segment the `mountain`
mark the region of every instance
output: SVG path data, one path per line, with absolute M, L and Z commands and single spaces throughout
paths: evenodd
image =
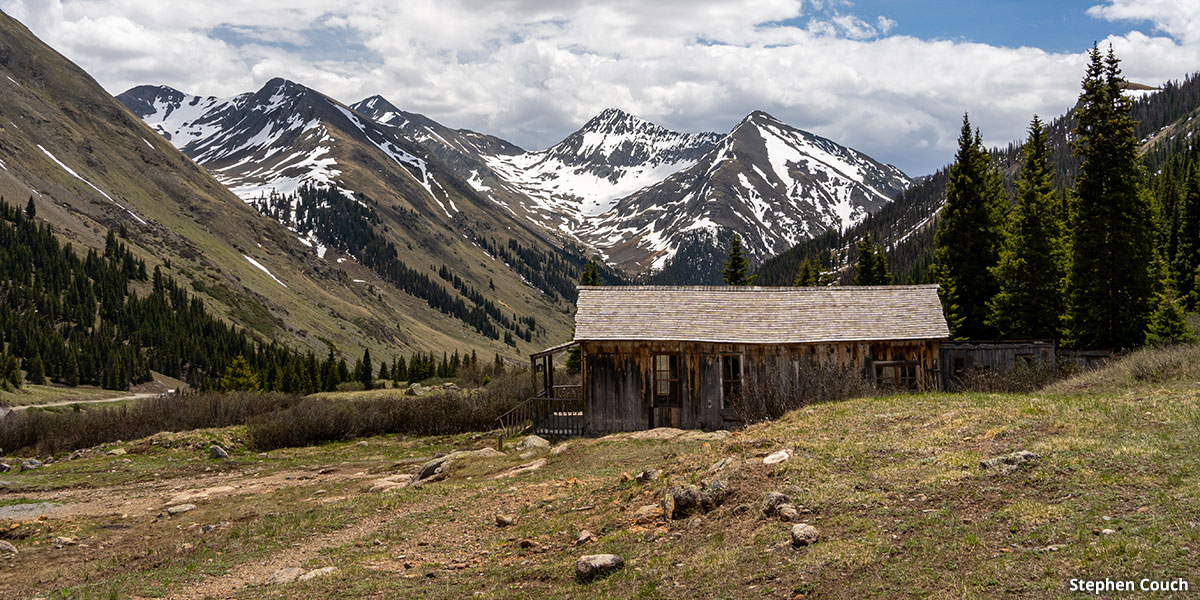
M 632 265 L 634 271 L 667 268 L 682 247 L 704 248 L 706 240 L 714 253 L 723 252 L 720 230 L 737 231 L 751 256 L 761 260 L 788 249 L 803 239 L 852 226 L 886 205 L 912 183 L 898 168 L 880 163 L 862 153 L 788 125 L 763 112 L 753 112 L 690 167 L 618 201 L 612 209 L 601 216 L 586 237 L 602 247 L 615 264 Z
M 892 201 L 912 181 L 901 171 L 829 140 L 792 127 L 760 111 L 749 115 L 727 135 L 677 133 L 616 109 L 605 110 L 556 145 L 540 152 L 524 152 L 507 143 L 480 145 L 481 133 L 446 128 L 423 116 L 401 111 L 378 95 L 353 105 L 357 111 L 383 123 L 398 125 L 457 169 L 479 192 L 547 230 L 559 232 L 602 253 L 613 264 L 634 275 L 652 271 L 669 283 L 701 283 L 724 253 L 730 230 L 741 233 L 753 258 L 764 259 L 810 237 L 854 225 Z

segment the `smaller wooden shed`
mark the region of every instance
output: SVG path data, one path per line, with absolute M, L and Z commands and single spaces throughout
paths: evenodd
M 805 376 L 807 365 L 835 366 L 849 374 L 866 377 L 881 385 L 914 390 L 936 389 L 939 380 L 938 345 L 949 333 L 935 285 L 796 288 L 792 287 L 622 286 L 579 288 L 574 341 L 531 355 L 537 395 L 527 409 L 539 430 L 553 435 L 596 434 L 667 426 L 698 429 L 722 429 L 741 424 L 732 404 L 749 378 L 794 391 L 795 380 Z M 577 386 L 555 386 L 553 356 L 574 346 L 579 347 L 582 378 Z

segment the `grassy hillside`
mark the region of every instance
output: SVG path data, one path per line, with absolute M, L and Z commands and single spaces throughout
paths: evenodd
M 375 486 L 381 480 L 402 481 L 432 455 L 494 443 L 486 434 L 427 437 L 389 436 L 260 454 L 245 445 L 244 427 L 169 434 L 99 448 L 31 471 L 6 474 L 0 493 L 0 532 L 20 553 L 0 563 L 0 596 L 29 597 L 435 598 L 624 597 L 659 598 L 1065 597 L 1070 578 L 1141 577 L 1166 580 L 1196 576 L 1200 475 L 1200 348 L 1137 353 L 1114 366 L 1031 394 L 934 394 L 865 398 L 807 408 L 728 436 L 663 431 L 571 441 L 551 452 L 456 458 L 446 479 L 415 487 Z M 652 508 L 638 521 L 639 508 L 656 505 L 670 487 L 715 480 L 726 483 L 730 495 L 713 511 L 671 521 Z M 789 525 L 759 510 L 765 492 L 786 493 L 804 521 L 820 529 L 820 541 L 799 549 L 789 544 Z M 623 555 L 626 568 L 588 585 L 575 582 L 572 566 L 580 555 L 604 552 Z M 263 585 L 283 567 L 337 569 L 303 582 Z M 981 468 L 981 461 L 1023 450 L 1041 457 L 1010 470 Z M 233 449 L 229 461 L 208 460 L 205 448 L 215 440 Z M 790 449 L 793 458 L 775 465 L 763 464 L 765 454 Z M 509 477 L 510 469 L 542 459 L 545 466 Z M 496 514 L 515 515 L 516 525 L 498 528 Z M 662 469 L 660 478 L 639 482 L 633 474 Z M 167 506 L 195 504 L 191 511 L 168 515 Z M 581 530 L 593 532 L 594 539 L 577 543 Z M 104 454 L 117 446 L 129 454 Z

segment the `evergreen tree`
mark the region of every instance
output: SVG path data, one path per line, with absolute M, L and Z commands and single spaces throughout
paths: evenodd
M 750 286 L 754 278 L 748 275 L 748 261 L 745 257 L 741 239 L 737 232 L 731 235 L 729 255 L 722 273 L 726 285 L 735 286 Z
M 998 263 L 992 270 L 1000 289 L 989 302 L 988 322 L 1005 338 L 1059 339 L 1063 309 L 1062 286 L 1064 277 L 1062 227 L 1058 218 L 1052 182 L 1052 174 L 1047 164 L 1046 137 L 1042 122 L 1035 116 L 1030 126 L 1030 135 L 1025 147 L 1025 155 L 1017 181 L 1017 205 L 1008 218 Z
M 26 377 L 29 382 L 34 385 L 45 385 L 45 369 L 43 360 L 40 354 L 36 354 L 29 359 L 26 371 Z
M 381 361 L 380 364 L 377 376 L 376 378 L 382 380 L 389 380 L 391 377 L 387 361 Z
M 815 287 L 832 285 L 833 281 L 832 274 L 822 272 L 821 265 L 806 258 L 802 263 L 793 282 L 792 286 L 803 287 Z
M 874 244 L 869 233 L 863 235 L 857 246 L 858 259 L 855 265 L 856 274 L 853 284 L 860 286 L 887 285 L 892 284 L 892 277 L 887 268 L 886 259 L 882 248 Z
M 371 357 L 370 358 L 369 348 L 367 348 L 357 366 L 355 377 L 362 385 L 364 390 L 371 390 L 373 387 L 374 379 L 373 375 Z
M 504 362 L 500 354 L 496 352 L 493 365 L 496 372 L 499 373 L 503 373 L 505 368 Z
M 22 387 L 23 379 L 20 368 L 19 360 L 15 356 L 5 353 L 0 353 L 0 388 L 8 390 L 13 389 L 19 389 Z
M 997 264 L 1000 237 L 1006 201 L 1000 175 L 992 165 L 978 130 L 972 131 L 968 116 L 964 115 L 955 162 L 949 169 L 945 201 L 935 235 L 935 263 L 934 272 L 952 336 L 958 339 L 983 339 L 995 337 L 994 329 L 986 324 L 987 303 L 999 289 L 991 268 Z
M 68 349 L 65 363 L 61 379 L 62 383 L 70 387 L 76 387 L 79 383 L 79 377 L 78 360 L 76 354 L 73 350 Z
M 1192 157 L 1185 187 L 1177 208 L 1177 219 L 1176 248 L 1172 266 L 1175 277 L 1175 286 L 1180 297 L 1188 310 L 1200 310 L 1200 289 L 1196 289 L 1196 275 L 1200 270 L 1200 153 Z
M 1067 286 L 1067 335 L 1069 342 L 1079 347 L 1114 348 L 1136 347 L 1144 344 L 1147 324 L 1154 307 L 1156 280 L 1154 275 L 1155 255 L 1152 211 L 1138 154 L 1130 99 L 1123 95 L 1119 62 L 1110 49 L 1105 59 L 1093 46 L 1078 109 L 1073 150 L 1081 162 L 1076 182 L 1076 198 L 1071 217 L 1072 244 Z
M 584 286 L 596 286 L 603 285 L 599 275 L 597 265 L 594 259 L 590 259 L 587 263 L 583 272 L 580 278 L 579 285 Z
M 238 354 L 226 368 L 220 383 L 221 391 L 259 391 L 260 387 L 259 376 L 253 372 L 245 356 Z
M 1150 316 L 1146 332 L 1146 343 L 1152 345 L 1187 343 L 1196 343 L 1197 335 L 1187 325 L 1183 308 L 1171 287 L 1167 285 L 1164 290 L 1156 295 L 1155 311 Z
M 33 196 L 30 196 L 27 205 L 25 209 L 25 217 L 30 220 L 33 220 L 36 216 L 36 208 L 34 202 Z

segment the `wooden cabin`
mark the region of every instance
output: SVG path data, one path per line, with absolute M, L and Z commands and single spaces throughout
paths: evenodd
M 574 341 L 531 355 L 536 395 L 520 415 L 531 420 L 539 433 L 560 436 L 604 433 L 666 427 L 709 430 L 736 427 L 742 423 L 731 402 L 751 378 L 789 391 L 808 365 L 834 366 L 882 385 L 915 390 L 936 389 L 939 380 L 938 347 L 949 333 L 935 285 L 854 287 L 681 287 L 653 286 L 579 287 Z M 555 385 L 554 356 L 577 346 L 581 356 L 581 381 L 574 386 Z
M 1053 340 L 1019 340 L 1015 341 L 964 341 L 941 344 L 940 353 L 941 381 L 939 386 L 944 390 L 956 390 L 964 379 L 969 378 L 972 372 L 981 370 L 999 373 L 1008 373 L 1020 368 L 1045 368 L 1053 370 L 1057 367 L 1057 359 L 1056 348 Z

